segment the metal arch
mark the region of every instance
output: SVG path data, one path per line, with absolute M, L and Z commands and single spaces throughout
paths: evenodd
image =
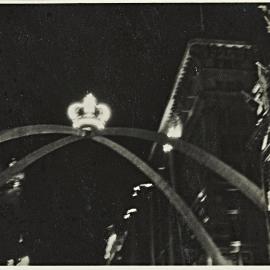
M 20 127 L 0 132 L 0 143 L 10 140 L 26 136 L 41 134 L 51 134 L 55 133 L 62 134 L 66 134 L 82 136 L 86 135 L 92 137 L 99 135 L 108 136 L 123 136 L 136 138 L 156 142 L 162 145 L 168 143 L 172 145 L 176 151 L 178 151 L 193 159 L 202 165 L 208 168 L 216 173 L 226 180 L 232 185 L 236 187 L 259 207 L 263 211 L 265 212 L 266 206 L 262 190 L 247 178 L 225 163 L 214 156 L 201 149 L 198 147 L 184 141 L 180 139 L 176 140 L 170 140 L 167 136 L 163 134 L 141 129 L 129 128 L 107 128 L 101 131 L 94 131 L 90 133 L 86 133 L 85 131 L 74 129 L 70 127 L 54 125 L 37 125 L 35 126 L 28 126 Z M 0 173 L 0 187 L 3 181 Z
M 221 265 L 228 265 L 229 263 L 222 255 L 220 251 L 211 238 L 189 208 L 176 192 L 167 184 L 165 180 L 144 162 L 134 154 L 118 144 L 117 144 L 106 138 L 97 136 L 96 138 L 86 137 L 104 145 L 110 148 L 128 160 L 152 180 L 155 185 L 161 190 L 176 210 L 184 219 L 195 235 L 207 254 L 212 257 L 215 263 Z M 13 166 L 0 173 L 0 185 L 4 184 L 6 180 L 24 169 L 28 166 L 44 156 L 58 149 L 67 145 L 83 139 L 85 137 L 71 136 L 66 137 L 48 144 L 27 155 L 19 161 Z
M 0 143 L 2 143 L 11 140 L 23 137 L 35 135 L 50 134 L 63 134 L 70 135 L 83 136 L 85 133 L 85 131 L 79 129 L 75 129 L 71 127 L 67 126 L 57 125 L 49 125 L 43 124 L 41 125 L 32 125 L 24 126 L 13 128 L 6 130 L 0 131 Z
M 108 147 L 132 163 L 136 167 L 146 175 L 162 192 L 169 201 L 175 208 L 176 210 L 183 218 L 195 235 L 207 254 L 212 258 L 215 264 L 224 265 L 231 264 L 222 255 L 220 251 L 204 228 L 187 205 L 181 198 L 162 177 L 141 159 L 137 156 L 124 147 L 104 137 L 99 136 L 91 139 Z
M 150 141 L 154 141 L 161 145 L 163 145 L 167 143 L 171 144 L 176 151 L 180 152 L 196 161 L 203 166 L 208 168 L 226 180 L 232 185 L 236 187 L 252 201 L 263 211 L 267 210 L 263 192 L 261 189 L 246 177 L 213 155 L 198 147 L 194 145 L 184 141 L 180 139 L 175 140 L 169 139 L 166 135 L 146 130 L 141 129 L 127 128 L 108 128 L 97 133 L 98 135 L 109 136 L 123 136 L 137 138 Z
M 0 173 L 0 187 L 5 184 L 7 180 L 14 176 L 16 174 L 22 171 L 27 167 L 39 159 L 56 150 L 64 146 L 80 140 L 84 137 L 74 136 L 68 136 L 48 144 L 34 151 L 27 155 L 26 156 L 15 163 L 14 166 L 9 167 Z

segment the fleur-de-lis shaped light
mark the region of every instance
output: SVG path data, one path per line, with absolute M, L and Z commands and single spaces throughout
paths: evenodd
M 98 104 L 96 97 L 90 93 L 83 98 L 82 102 L 73 103 L 68 107 L 67 114 L 69 118 L 72 122 L 73 128 L 78 128 L 91 130 L 92 128 L 101 130 L 105 128 L 105 126 L 111 115 L 110 109 L 107 104 L 101 103 Z

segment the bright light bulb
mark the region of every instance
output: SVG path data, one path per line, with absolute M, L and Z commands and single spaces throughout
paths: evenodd
M 125 219 L 129 219 L 131 215 L 130 214 L 126 214 L 126 216 L 125 214 L 123 218 Z
M 164 144 L 166 145 L 163 145 L 163 151 L 166 153 L 168 153 L 172 151 L 173 149 L 172 145 L 168 144 Z
M 140 191 L 140 186 L 137 186 L 132 188 L 134 189 L 132 190 L 136 191 Z
M 128 210 L 127 213 L 128 214 L 137 212 L 137 209 L 136 208 L 132 208 Z
M 153 184 L 151 183 L 144 183 L 146 184 L 142 184 L 139 186 L 148 188 L 153 186 Z

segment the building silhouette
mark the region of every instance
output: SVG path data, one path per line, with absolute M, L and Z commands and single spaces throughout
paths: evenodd
M 267 133 L 267 97 L 263 98 L 263 86 L 259 85 L 262 79 L 258 72 L 256 63 L 258 55 L 254 47 L 243 42 L 216 40 L 201 40 L 191 40 L 187 46 L 179 71 L 160 125 L 159 132 L 167 134 L 169 138 L 172 130 L 176 131 L 176 136 L 201 148 L 216 156 L 246 176 L 267 193 L 269 176 L 269 165 L 264 161 L 268 155 L 262 153 L 261 148 L 263 139 Z M 226 258 L 236 265 L 249 264 L 268 264 L 268 221 L 267 214 L 260 210 L 236 188 L 232 186 L 214 173 L 182 154 L 176 153 L 169 148 L 153 144 L 149 159 L 153 167 L 170 182 L 171 186 L 184 198 L 211 236 Z M 212 259 L 208 258 L 182 219 L 178 216 L 162 194 L 152 186 L 148 188 L 140 188 L 140 194 L 133 199 L 139 210 L 129 225 L 129 234 L 124 253 L 124 263 L 135 264 L 156 264 L 160 265 L 183 264 L 193 265 L 204 264 L 212 265 Z M 265 151 L 269 153 L 269 147 Z

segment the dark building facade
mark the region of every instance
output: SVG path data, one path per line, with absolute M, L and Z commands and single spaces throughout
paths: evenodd
M 158 131 L 172 137 L 178 137 L 199 147 L 216 156 L 250 179 L 259 187 L 265 190 L 267 199 L 267 192 L 269 188 L 269 166 L 266 162 L 268 147 L 262 153 L 262 143 L 267 133 L 267 97 L 263 97 L 265 90 L 261 83 L 260 71 L 262 67 L 257 61 L 258 57 L 256 50 L 253 46 L 241 42 L 214 40 L 192 40 L 188 44 L 169 100 Z M 154 144 L 149 159 L 153 167 L 170 182 L 172 186 L 186 201 L 212 237 L 224 256 L 237 265 L 250 264 L 268 264 L 268 221 L 267 214 L 260 210 L 236 188 L 232 186 L 214 173 L 182 154 L 176 153 L 167 145 L 162 147 Z M 140 193 L 133 200 L 139 211 L 129 225 L 129 236 L 126 241 L 125 252 L 128 264 L 186 264 L 190 265 L 207 264 L 212 264 L 212 260 L 206 256 L 192 233 L 181 218 L 176 215 L 175 211 L 160 192 L 151 186 L 147 188 L 140 188 Z

